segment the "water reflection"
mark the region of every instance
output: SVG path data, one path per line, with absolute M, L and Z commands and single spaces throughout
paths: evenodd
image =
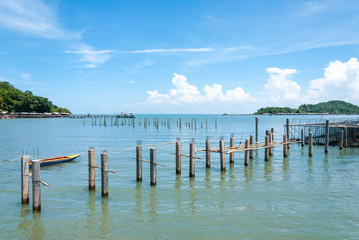
M 109 213 L 108 204 L 108 197 L 106 196 L 107 197 L 102 197 L 101 202 L 101 208 L 102 216 L 100 229 L 101 233 L 101 237 L 104 239 L 107 239 L 110 232 L 110 231 L 108 228 Z
M 273 170 L 272 161 L 272 157 L 270 157 L 268 161 L 265 161 L 264 166 L 264 177 L 267 181 L 271 181 L 273 180 L 272 177 Z
M 181 175 L 176 175 L 176 179 L 175 186 L 174 186 L 176 190 L 176 197 L 177 209 L 180 210 L 182 209 L 182 194 L 181 187 L 183 184 L 181 177 Z
M 31 228 L 31 232 L 30 239 L 37 239 L 41 240 L 41 239 L 45 238 L 46 232 L 45 228 L 42 226 L 42 222 L 40 218 L 41 217 L 41 213 L 39 212 L 33 212 L 33 224 Z
M 244 172 L 245 182 L 248 183 L 252 180 L 253 176 L 253 164 L 249 164 L 251 165 L 244 167 Z
M 329 154 L 325 154 L 324 156 L 323 163 L 323 177 L 326 178 L 326 181 L 324 181 L 325 184 L 329 184 L 330 182 L 329 166 L 328 155 Z
M 157 210 L 158 206 L 157 193 L 157 188 L 155 186 L 151 186 L 150 191 L 150 208 L 149 212 L 151 217 L 150 222 L 155 222 L 157 219 L 158 215 Z
M 313 161 L 312 156 L 309 156 L 308 161 L 307 159 L 307 163 L 308 171 L 307 169 L 308 177 L 308 181 L 313 181 L 314 177 L 313 179 L 313 170 L 312 165 L 313 167 Z
M 195 181 L 194 179 L 190 179 L 189 183 L 190 189 L 190 207 L 192 212 L 195 212 L 196 211 L 196 207 L 195 204 L 198 198 L 197 193 L 198 195 L 198 191 L 195 187 Z
M 136 208 L 136 212 L 140 215 L 142 215 L 142 205 L 143 201 L 142 192 L 143 191 L 142 188 L 142 184 L 141 182 L 137 182 L 135 189 Z
M 282 167 L 283 173 L 283 181 L 288 181 L 290 179 L 289 166 L 289 162 L 287 157 L 283 157 Z
M 23 219 L 19 224 L 17 228 L 17 230 L 21 231 L 23 236 L 25 236 L 28 238 L 29 238 L 31 231 L 32 220 L 28 219 L 29 213 L 30 213 L 30 209 L 28 204 L 23 204 L 21 210 L 20 215 L 22 218 Z
M 225 180 L 226 174 L 226 172 L 222 172 L 221 170 L 220 175 L 219 185 L 222 190 L 225 186 L 225 182 L 226 178 Z
M 230 182 L 234 182 L 236 179 L 236 175 L 234 173 L 234 164 L 230 164 L 229 169 L 230 171 L 229 172 Z

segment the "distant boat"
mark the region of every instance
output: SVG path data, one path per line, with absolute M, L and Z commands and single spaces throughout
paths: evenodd
M 223 114 L 221 115 L 223 116 L 228 116 L 230 114 L 225 113 Z
M 75 159 L 81 155 L 82 154 L 74 154 L 76 155 L 65 156 L 50 158 L 44 159 L 40 159 L 40 166 L 50 165 L 53 164 L 65 162 L 71 161 Z M 30 169 L 32 166 L 32 162 L 30 159 L 29 164 Z

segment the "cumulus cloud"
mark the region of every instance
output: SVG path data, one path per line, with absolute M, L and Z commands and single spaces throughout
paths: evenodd
M 268 82 L 264 86 L 264 94 L 267 94 L 272 102 L 277 103 L 282 102 L 284 99 L 289 101 L 297 99 L 300 93 L 301 88 L 295 81 L 291 80 L 293 74 L 297 74 L 297 70 L 293 69 L 283 69 L 272 67 L 274 68 L 267 68 L 266 71 L 269 75 Z
M 171 89 L 168 93 L 162 94 L 158 92 L 158 90 L 151 91 L 147 91 L 148 97 L 146 103 L 166 103 L 175 104 L 175 105 L 184 103 L 187 104 L 195 104 L 209 102 L 229 102 L 236 103 L 255 99 L 247 93 L 240 87 L 233 89 L 228 90 L 224 93 L 221 84 L 213 84 L 212 86 L 206 85 L 203 90 L 204 94 L 199 91 L 197 86 L 192 85 L 188 83 L 186 76 L 177 74 L 175 73 L 172 79 L 172 83 L 175 88 Z
M 333 99 L 337 99 L 359 102 L 359 63 L 357 58 L 352 58 L 346 62 L 336 61 L 330 62 L 328 66 L 324 70 L 324 77 L 322 78 L 310 81 L 310 86 L 308 91 L 307 99 L 311 101 L 321 101 Z

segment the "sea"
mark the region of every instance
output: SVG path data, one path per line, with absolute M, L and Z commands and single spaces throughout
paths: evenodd
M 255 151 L 248 167 L 244 167 L 244 152 L 234 153 L 235 162 L 231 165 L 226 154 L 226 171 L 221 173 L 219 153 L 211 153 L 211 168 L 205 167 L 205 151 L 196 151 L 195 167 L 195 178 L 189 178 L 189 158 L 182 156 L 182 174 L 175 175 L 175 140 L 180 137 L 183 154 L 188 154 L 190 141 L 194 141 L 197 149 L 205 149 L 205 139 L 211 139 L 211 147 L 218 147 L 219 139 L 224 139 L 225 145 L 229 145 L 230 136 L 234 136 L 236 144 L 243 143 L 251 134 L 255 135 L 255 117 L 259 117 L 259 141 L 263 141 L 267 129 L 273 128 L 275 141 L 281 141 L 287 117 L 292 122 L 311 122 L 315 121 L 358 118 L 359 116 L 266 116 L 236 115 L 232 116 L 212 115 L 146 115 L 136 114 L 135 127 L 127 118 L 116 127 L 108 118 L 105 126 L 97 121 L 95 126 L 91 118 L 84 119 L 0 119 L 0 239 L 359 239 L 359 148 L 347 148 L 339 151 L 338 146 L 330 146 L 328 154 L 324 154 L 324 146 L 314 146 L 313 158 L 308 156 L 308 145 L 303 147 L 298 143 L 292 144 L 287 158 L 283 158 L 282 146 L 275 147 L 269 161 L 264 161 L 264 149 Z M 51 185 L 41 187 L 41 212 L 32 212 L 32 189 L 30 183 L 30 205 L 21 204 L 21 155 L 27 154 L 34 159 L 71 155 L 81 153 L 81 157 L 71 162 L 41 167 L 41 180 Z M 88 191 L 88 150 L 91 146 L 95 149 L 96 165 L 100 165 L 101 151 L 107 151 L 109 169 L 117 173 L 109 173 L 109 197 L 101 197 L 101 172 L 96 168 L 96 190 Z M 150 160 L 150 148 L 156 148 L 157 162 L 167 166 L 157 166 L 157 186 L 150 186 L 150 165 L 143 161 L 143 182 L 136 182 L 136 145 L 140 140 L 143 145 L 143 160 Z M 158 120 L 159 127 L 152 125 Z M 148 124 L 146 129 L 144 123 L 145 118 Z

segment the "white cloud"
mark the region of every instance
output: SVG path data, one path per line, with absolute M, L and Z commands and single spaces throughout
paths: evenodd
M 338 99 L 352 101 L 358 104 L 359 102 L 359 63 L 357 58 L 352 58 L 346 62 L 336 61 L 328 63 L 330 64 L 324 70 L 324 78 L 322 78 L 310 81 L 310 86 L 306 97 L 308 101 L 321 101 L 334 99 Z
M 172 84 L 176 86 L 167 93 L 163 94 L 159 93 L 158 90 L 151 91 L 147 91 L 148 97 L 146 103 L 159 103 L 176 104 L 174 105 L 183 104 L 196 104 L 210 102 L 208 103 L 219 102 L 228 102 L 235 103 L 252 100 L 253 101 L 254 99 L 240 87 L 234 89 L 228 90 L 224 93 L 220 84 L 213 84 L 212 86 L 206 85 L 203 90 L 204 94 L 199 91 L 197 86 L 192 85 L 187 82 L 187 78 L 183 75 L 180 75 L 175 73 L 172 79 Z
M 111 55 L 114 51 L 112 50 L 93 50 L 93 48 L 85 44 L 80 44 L 82 45 L 77 46 L 78 50 L 69 50 L 65 51 L 66 53 L 80 55 L 80 61 L 83 62 L 88 63 L 84 65 L 87 68 L 95 68 L 104 63 L 108 61 Z
M 211 52 L 215 50 L 212 48 L 173 48 L 171 49 L 148 49 L 142 50 L 126 51 L 118 52 L 121 53 L 159 53 L 166 53 L 183 52 Z
M 30 80 L 32 78 L 32 74 L 28 73 L 23 73 L 22 75 L 21 73 L 21 78 L 24 80 Z
M 266 71 L 270 76 L 267 83 L 264 86 L 264 95 L 268 95 L 270 100 L 275 103 L 281 103 L 285 104 L 287 103 L 282 101 L 288 101 L 297 100 L 300 93 L 301 88 L 295 81 L 291 80 L 293 74 L 297 73 L 297 70 L 293 69 L 283 69 L 272 67 L 274 68 L 267 68 Z
M 42 37 L 53 39 L 71 39 L 80 37 L 80 33 L 68 31 L 62 28 L 58 22 L 55 9 L 47 5 L 41 0 L 5 0 L 0 2 L 0 25 L 8 28 L 14 30 L 24 33 L 38 35 Z

